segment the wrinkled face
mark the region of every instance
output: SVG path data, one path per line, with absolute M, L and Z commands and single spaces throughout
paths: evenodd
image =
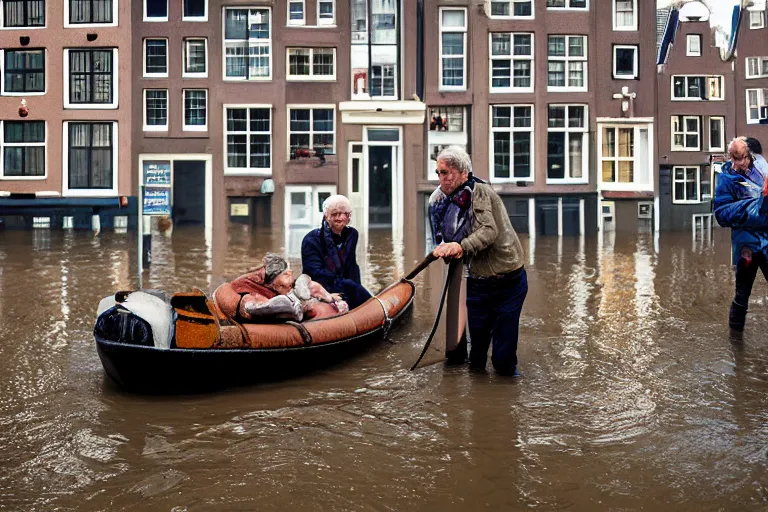
M 328 209 L 325 214 L 325 218 L 331 229 L 336 234 L 340 234 L 344 228 L 348 225 L 351 219 L 351 210 L 345 206 L 339 206 Z
M 280 294 L 285 294 L 289 292 L 292 288 L 294 283 L 293 274 L 292 270 L 289 268 L 279 275 L 270 283 L 270 287 L 276 292 Z
M 443 160 L 437 160 L 437 167 L 435 171 L 438 176 L 441 191 L 448 196 L 450 194 L 455 190 L 463 183 L 467 180 L 467 173 L 461 173 L 456 169 L 451 167 Z
M 740 172 L 745 172 L 748 170 L 751 163 L 751 158 L 746 143 L 735 143 L 730 154 L 732 164 L 734 169 Z

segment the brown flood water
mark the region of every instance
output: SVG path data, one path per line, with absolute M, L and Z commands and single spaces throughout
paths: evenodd
M 768 499 L 768 285 L 758 278 L 743 340 L 731 340 L 725 323 L 733 284 L 727 230 L 715 230 L 714 241 L 692 241 L 690 233 L 662 234 L 656 245 L 652 235 L 606 235 L 602 239 L 538 238 L 528 264 L 530 291 L 523 313 L 519 355 L 524 379 L 512 380 L 434 365 L 409 373 L 432 323 L 436 306 L 431 299 L 442 283 L 427 272 L 417 279 L 418 293 L 412 317 L 386 340 L 353 360 L 298 379 L 208 394 L 176 397 L 131 395 L 118 390 L 104 375 L 91 334 L 97 301 L 119 289 L 135 288 L 135 233 L 38 232 L 0 232 L 0 510 L 210 511 L 291 510 L 374 511 L 437 510 L 767 510 Z M 154 235 L 154 260 L 143 286 L 167 290 L 208 289 L 252 264 L 268 249 L 281 250 L 282 238 L 232 226 L 223 270 L 214 272 L 202 230 L 176 229 L 171 238 Z M 372 232 L 365 280 L 372 289 L 389 282 L 408 265 L 387 236 Z

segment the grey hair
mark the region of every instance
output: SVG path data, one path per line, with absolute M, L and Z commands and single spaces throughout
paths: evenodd
M 265 269 L 265 282 L 268 283 L 272 282 L 275 278 L 287 270 L 288 270 L 289 266 L 288 262 L 278 254 L 272 253 L 267 253 L 263 259 L 263 265 Z
M 452 145 L 443 149 L 438 155 L 436 161 L 444 161 L 447 165 L 463 174 L 471 171 L 472 169 L 471 158 L 463 147 L 456 145 Z
M 727 148 L 727 152 L 729 156 L 732 155 L 734 150 L 737 143 L 743 143 L 745 148 L 749 150 L 746 140 L 746 137 L 740 136 L 732 139 L 729 143 Z
M 330 210 L 338 208 L 343 208 L 350 212 L 352 208 L 351 204 L 348 198 L 343 195 L 338 194 L 336 195 L 332 195 L 326 199 L 323 203 L 323 213 L 326 214 Z

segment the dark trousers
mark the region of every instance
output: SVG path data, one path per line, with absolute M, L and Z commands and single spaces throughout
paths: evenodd
M 768 262 L 762 252 L 757 252 L 753 253 L 748 249 L 744 249 L 736 266 L 735 281 L 735 295 L 729 313 L 729 324 L 731 328 L 740 330 L 744 328 L 749 299 L 758 269 L 762 271 L 764 277 L 768 280 Z
M 481 279 L 467 278 L 467 302 L 468 324 L 471 345 L 470 358 L 471 367 L 477 369 L 485 369 L 489 345 L 493 342 L 492 357 L 492 364 L 499 373 L 513 374 L 517 364 L 517 347 L 520 315 L 528 289 L 526 270 L 522 268 L 498 278 Z

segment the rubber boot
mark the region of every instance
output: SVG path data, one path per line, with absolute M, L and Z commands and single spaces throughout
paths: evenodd
M 747 307 L 748 306 L 739 304 L 734 301 L 731 305 L 729 313 L 729 327 L 736 331 L 743 331 L 745 327 Z
M 466 363 L 468 351 L 467 346 L 468 345 L 467 341 L 466 334 L 463 334 L 460 341 L 456 347 L 452 350 L 446 352 L 446 358 L 445 365 L 450 366 L 462 365 Z

